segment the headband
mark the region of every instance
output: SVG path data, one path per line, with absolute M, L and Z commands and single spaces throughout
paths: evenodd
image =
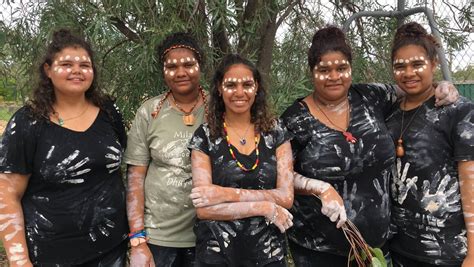
M 174 45 L 166 49 L 163 53 L 161 57 L 163 62 L 164 62 L 164 58 L 166 54 L 170 51 L 174 49 L 181 48 L 185 48 L 190 50 L 194 52 L 198 57 L 199 61 L 201 60 L 201 56 L 199 52 L 194 48 L 190 46 L 182 44 L 177 44 L 179 45 Z

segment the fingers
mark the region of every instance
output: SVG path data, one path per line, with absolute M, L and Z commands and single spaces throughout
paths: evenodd
M 436 101 L 435 104 L 437 106 L 441 106 L 451 104 L 457 101 L 459 97 L 459 93 L 458 91 L 453 84 L 450 83 L 445 81 L 441 81 L 443 82 L 440 82 L 435 90 Z
M 345 223 L 347 220 L 347 215 L 345 211 L 345 210 L 344 208 L 343 212 L 340 213 L 339 220 L 336 226 L 338 228 L 342 227 Z
M 334 222 L 338 221 L 336 227 L 339 228 L 346 222 L 347 218 L 347 217 L 344 206 L 338 203 L 338 202 L 334 200 L 327 202 L 323 202 L 323 207 L 321 208 L 321 212 L 330 219 L 330 221 Z

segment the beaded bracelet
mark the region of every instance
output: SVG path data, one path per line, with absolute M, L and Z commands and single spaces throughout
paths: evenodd
M 130 233 L 128 235 L 129 239 L 138 238 L 140 237 L 145 238 L 147 237 L 147 233 L 146 233 L 145 229 L 143 229 L 141 230 L 136 232 Z

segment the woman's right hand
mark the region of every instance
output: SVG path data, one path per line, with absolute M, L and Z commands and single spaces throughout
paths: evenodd
M 337 222 L 336 227 L 339 228 L 343 226 L 346 221 L 347 217 L 344 205 L 343 200 L 339 194 L 332 185 L 328 187 L 328 188 L 321 193 L 319 197 L 320 197 L 322 204 L 321 212 L 329 218 L 333 222 Z
M 293 222 L 292 221 L 293 217 L 291 213 L 286 209 L 279 205 L 272 202 L 268 202 L 271 203 L 271 208 L 267 209 L 269 210 L 265 216 L 267 220 L 268 221 L 278 227 L 281 232 L 282 233 L 283 233 L 292 226 L 293 226 Z
M 130 257 L 130 267 L 155 267 L 155 262 L 154 264 L 153 256 L 147 244 L 148 243 L 143 243 L 131 248 Z

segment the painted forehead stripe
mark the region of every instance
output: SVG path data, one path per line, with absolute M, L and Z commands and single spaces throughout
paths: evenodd
M 330 61 L 320 61 L 319 64 L 321 66 L 331 66 L 333 64 L 349 64 L 349 61 L 342 59 L 344 60 L 335 60 L 334 62 Z M 314 67 L 317 68 L 317 66 Z
M 411 57 L 407 59 L 398 58 L 393 61 L 393 64 L 401 63 L 405 63 L 407 64 L 413 61 L 417 61 L 421 60 L 425 62 L 425 64 L 428 64 L 428 60 L 426 60 L 424 56 L 414 56 L 416 57 Z
M 87 56 L 83 55 L 82 57 L 80 56 L 74 56 L 73 60 L 77 62 L 80 61 L 82 59 L 84 61 L 91 62 L 91 58 Z M 61 56 L 59 59 L 59 61 L 69 60 L 69 59 L 73 57 L 70 55 L 66 55 L 65 57 Z M 53 62 L 56 64 L 58 64 L 58 61 L 56 60 Z

